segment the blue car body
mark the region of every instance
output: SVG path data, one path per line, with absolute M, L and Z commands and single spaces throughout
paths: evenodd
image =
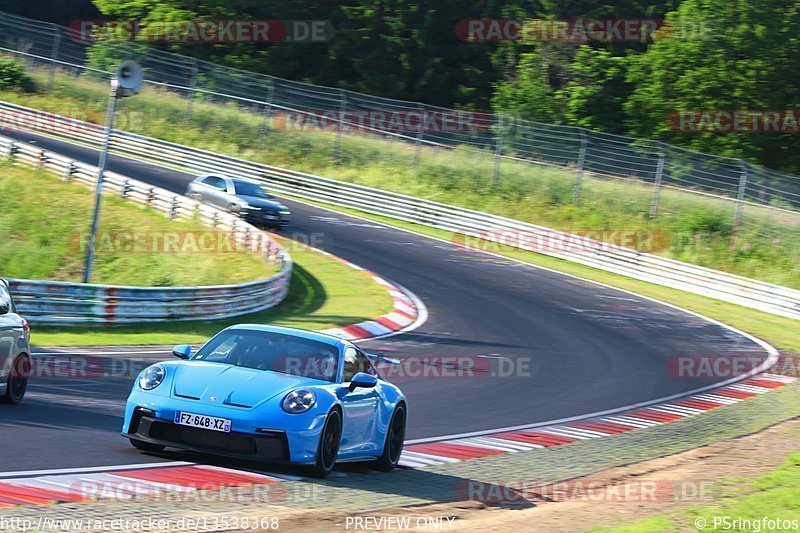
M 163 370 L 163 378 L 155 388 L 144 390 L 140 383 L 148 369 L 143 370 L 133 387 L 127 402 L 122 433 L 136 445 L 166 446 L 250 460 L 307 464 L 316 462 L 324 423 L 332 410 L 339 410 L 341 417 L 341 438 L 336 461 L 370 460 L 380 457 L 384 450 L 389 426 L 396 408 L 401 404 L 405 412 L 406 399 L 396 386 L 382 379 L 375 368 L 375 357 L 364 353 L 348 341 L 316 332 L 272 326 L 242 324 L 222 330 L 192 357 L 186 360 L 173 360 L 157 363 Z M 322 343 L 339 356 L 328 380 L 199 359 L 205 347 L 211 345 L 219 335 L 251 335 L 280 335 L 280 341 L 302 340 Z M 363 364 L 363 355 L 369 358 L 375 381 L 369 388 L 351 387 L 345 367 L 348 360 L 352 361 L 354 350 L 359 364 Z M 176 415 L 181 412 L 230 420 L 229 432 L 177 425 Z M 282 404 L 288 394 L 299 389 L 313 389 L 317 401 L 308 410 L 299 414 L 289 414 Z

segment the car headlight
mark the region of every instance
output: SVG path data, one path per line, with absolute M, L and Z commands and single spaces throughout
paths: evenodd
M 139 386 L 144 390 L 152 390 L 161 384 L 166 374 L 165 368 L 160 363 L 149 367 L 143 371 L 139 380 Z
M 282 402 L 282 407 L 288 414 L 299 414 L 305 412 L 313 406 L 316 402 L 316 396 L 313 390 L 307 389 L 298 389 L 286 395 Z

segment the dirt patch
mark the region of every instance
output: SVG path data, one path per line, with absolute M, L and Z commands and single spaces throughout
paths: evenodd
M 416 531 L 429 530 L 462 531 L 581 531 L 597 526 L 612 526 L 634 521 L 645 517 L 708 505 L 717 497 L 781 465 L 789 453 L 800 450 L 800 417 L 749 436 L 720 442 L 676 455 L 603 471 L 596 474 L 551 487 L 520 486 L 490 487 L 479 494 L 489 497 L 489 501 L 468 501 L 411 508 L 387 509 L 375 512 L 350 514 L 340 511 L 294 511 L 279 514 L 281 531 Z

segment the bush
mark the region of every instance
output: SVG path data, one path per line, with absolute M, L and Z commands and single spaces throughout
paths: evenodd
M 11 59 L 0 59 L 0 90 L 20 89 L 25 92 L 34 92 L 36 87 L 34 81 L 27 73 L 23 65 Z

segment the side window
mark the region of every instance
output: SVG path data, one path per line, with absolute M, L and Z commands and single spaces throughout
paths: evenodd
M 363 372 L 372 375 L 376 375 L 376 372 L 368 357 L 360 351 L 350 347 L 348 347 L 345 352 L 345 356 L 343 374 L 343 382 L 350 382 L 357 372 Z
M 203 182 L 205 184 L 223 191 L 227 191 L 227 185 L 225 179 L 218 177 L 211 176 L 204 179 Z
M 5 285 L 0 281 L 0 311 L 4 312 L 15 312 L 14 306 L 9 293 Z

